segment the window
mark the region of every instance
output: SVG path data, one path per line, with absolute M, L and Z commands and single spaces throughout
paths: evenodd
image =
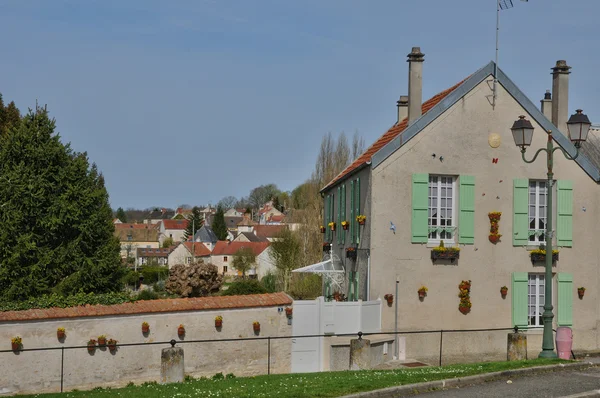
M 228 269 L 228 267 L 227 266 L 223 266 L 223 273 L 227 273 Z
M 544 311 L 545 297 L 545 278 L 543 274 L 529 274 L 528 281 L 528 325 L 534 327 L 543 327 L 543 320 L 542 316 Z
M 227 262 L 228 261 L 228 257 L 226 256 L 224 256 L 223 259 L 224 262 Z
M 529 243 L 545 243 L 545 238 L 546 219 L 547 213 L 547 183 L 544 181 L 529 181 L 529 188 Z
M 129 235 L 128 233 L 127 238 L 128 241 L 132 241 L 133 239 L 132 235 L 130 233 Z
M 187 264 L 191 264 L 192 260 L 192 257 L 187 257 Z
M 454 234 L 456 227 L 456 223 L 454 215 L 455 207 L 455 181 L 454 177 L 446 176 L 429 176 L 428 209 L 428 217 L 429 241 L 447 241 L 452 244 L 454 240 Z

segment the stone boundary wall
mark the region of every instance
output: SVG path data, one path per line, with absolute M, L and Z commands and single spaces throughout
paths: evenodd
M 0 314 L 0 350 L 11 350 L 11 337 L 20 336 L 23 340 L 23 348 L 64 347 L 85 346 L 89 339 L 103 335 L 118 340 L 119 344 L 160 342 L 175 339 L 185 352 L 185 373 L 194 376 L 211 376 L 219 372 L 241 376 L 265 374 L 268 368 L 268 340 L 186 343 L 191 340 L 238 339 L 257 337 L 291 336 L 292 326 L 288 324 L 284 308 L 292 305 L 292 299 L 284 293 L 275 294 L 144 301 L 108 306 L 89 306 L 6 312 Z M 64 349 L 64 391 L 97 387 L 122 386 L 130 382 L 159 381 L 161 350 L 170 345 L 158 345 L 121 346 L 112 354 L 106 347 L 89 354 L 86 348 Z M 23 393 L 60 391 L 61 357 L 63 350 L 7 352 L 0 353 L 0 395 Z M 289 373 L 291 369 L 291 339 L 271 340 L 271 373 Z M 63 342 L 57 339 L 57 327 L 66 328 L 66 337 Z M 217 330 L 213 319 L 218 315 L 223 316 L 223 326 Z M 177 329 L 182 323 L 187 331 L 183 338 L 178 338 Z M 142 334 L 141 322 L 149 322 L 150 330 L 148 334 Z M 252 324 L 255 320 L 261 323 L 261 331 L 255 334 Z

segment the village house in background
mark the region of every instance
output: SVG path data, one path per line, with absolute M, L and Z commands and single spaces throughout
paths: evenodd
M 210 257 L 210 262 L 214 265 L 218 267 L 219 273 L 229 276 L 241 276 L 241 273 L 232 266 L 233 258 L 239 250 L 246 248 L 250 248 L 256 257 L 256 261 L 255 266 L 246 274 L 252 278 L 261 278 L 269 272 L 275 269 L 271 255 L 270 242 L 250 242 L 236 241 L 232 242 L 222 241 L 218 241 Z
M 408 56 L 409 74 L 409 93 L 397 102 L 397 122 L 364 153 L 322 189 L 325 203 L 324 226 L 325 262 L 317 266 L 331 270 L 330 276 L 344 274 L 341 285 L 326 284 L 325 295 L 331 297 L 335 288 L 349 300 L 369 300 L 392 295 L 398 304 L 398 312 L 391 306 L 383 308 L 382 329 L 392 331 L 397 320 L 400 330 L 503 328 L 517 326 L 528 334 L 529 348 L 536 355 L 540 346 L 545 283 L 553 283 L 554 326 L 573 327 L 578 349 L 593 351 L 599 348 L 600 337 L 593 314 L 599 311 L 600 272 L 598 246 L 594 231 L 598 232 L 600 164 L 597 130 L 591 132 L 576 161 L 567 160 L 557 152 L 554 158 L 554 184 L 549 188 L 546 183 L 546 161 L 539 159 L 531 165 L 524 163 L 511 135 L 512 124 L 522 115 L 534 125 L 532 149 L 546 147 L 547 131 L 552 131 L 555 144 L 574 156 L 576 150 L 567 136 L 567 122 L 569 118 L 568 85 L 571 69 L 565 61 L 559 61 L 552 70 L 552 91 L 545 94 L 539 108 L 492 62 L 422 104 L 422 68 L 424 57 L 417 46 Z M 556 201 L 552 208 L 556 222 L 553 243 L 557 249 L 552 281 L 544 279 L 545 234 L 547 190 L 551 188 Z M 506 339 L 473 336 L 463 348 L 462 359 L 489 358 L 506 350 Z M 435 355 L 433 345 L 424 337 L 411 337 L 407 350 Z M 459 298 L 459 284 L 468 280 L 468 296 Z M 578 287 L 586 287 L 585 299 L 573 299 Z M 494 74 L 497 79 L 497 92 L 492 92 Z M 501 294 L 501 287 L 507 287 L 507 295 Z
M 164 219 L 159 223 L 160 227 L 159 232 L 159 241 L 161 246 L 165 239 L 170 238 L 172 239 L 174 243 L 181 242 L 184 238 L 184 234 L 186 229 L 188 225 L 188 220 Z
M 176 211 L 164 208 L 160 209 L 154 209 L 148 214 L 144 220 L 144 224 L 145 223 L 157 224 L 163 220 L 175 218 L 175 212 Z
M 137 256 L 137 250 L 140 248 L 155 249 L 159 248 L 158 232 L 158 225 L 150 224 L 141 224 L 115 223 L 115 236 L 119 239 L 121 250 L 121 258 L 128 263 L 133 263 Z
M 197 231 L 194 237 L 194 241 L 204 244 L 208 250 L 212 251 L 214 248 L 218 240 L 217 236 L 211 228 L 205 224 Z

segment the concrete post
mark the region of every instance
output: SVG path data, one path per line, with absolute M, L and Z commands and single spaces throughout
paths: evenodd
M 371 369 L 371 359 L 370 340 L 366 339 L 358 338 L 360 339 L 352 339 L 350 342 L 350 370 L 360 370 Z
M 544 98 L 541 102 L 541 111 L 548 120 L 552 121 L 552 100 L 550 90 L 547 90 L 544 96 Z
M 161 376 L 160 383 L 163 384 L 179 382 L 184 382 L 184 352 L 182 347 L 171 347 L 169 348 L 162 349 L 161 356 Z
M 565 136 L 568 132 L 567 127 L 568 116 L 569 76 L 571 67 L 567 65 L 566 60 L 558 60 L 555 67 L 553 68 L 552 77 L 552 122 Z
M 408 111 L 409 97 L 407 96 L 400 96 L 399 100 L 397 101 L 398 115 L 397 123 L 401 123 L 404 119 L 408 117 Z
M 527 359 L 527 335 L 524 333 L 509 333 L 507 341 L 507 361 L 523 360 Z
M 411 52 L 408 56 L 409 68 L 409 90 L 408 121 L 408 126 L 421 116 L 422 112 L 422 72 L 423 68 L 424 54 L 420 52 L 420 47 L 413 47 Z

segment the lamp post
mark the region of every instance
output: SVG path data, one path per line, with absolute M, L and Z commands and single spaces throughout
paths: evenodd
M 559 146 L 555 147 L 551 130 L 547 130 L 547 147 L 538 149 L 531 161 L 525 158 L 526 148 L 531 145 L 534 128 L 531 123 L 522 116 L 514 123 L 511 129 L 515 143 L 521 150 L 523 162 L 533 163 L 541 152 L 546 152 L 547 162 L 547 207 L 545 241 L 546 246 L 545 279 L 545 300 L 543 318 L 544 329 L 543 334 L 542 350 L 538 357 L 543 358 L 556 358 L 557 354 L 554 350 L 554 346 L 552 325 L 554 316 L 552 302 L 552 240 L 553 236 L 552 227 L 552 196 L 553 174 L 553 155 L 556 150 L 560 150 L 568 161 L 578 158 L 581 143 L 586 141 L 591 124 L 587 116 L 579 109 L 571 116 L 567 124 L 569 136 L 576 148 L 576 154 L 572 157 Z

